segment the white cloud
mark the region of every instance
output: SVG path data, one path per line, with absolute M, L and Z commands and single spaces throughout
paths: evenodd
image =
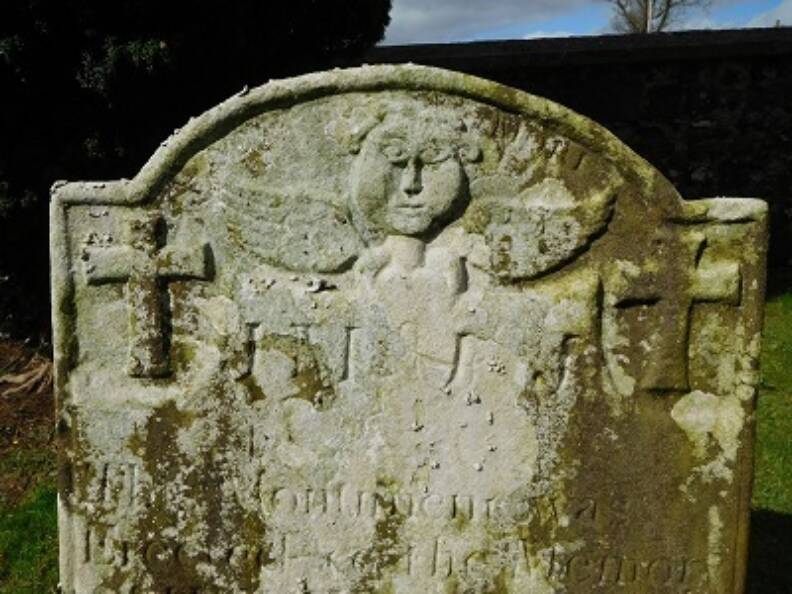
M 724 8 L 738 4 L 745 4 L 745 0 L 715 0 L 710 8 L 694 9 L 683 14 L 683 19 L 673 25 L 672 30 L 717 29 L 730 29 L 752 27 L 762 27 L 775 26 L 777 20 L 781 20 L 782 24 L 792 24 L 792 0 L 783 0 L 781 4 L 774 9 L 759 14 L 749 20 L 744 17 L 718 18 L 716 8 Z
M 391 12 L 391 23 L 386 33 L 384 43 L 389 44 L 456 41 L 473 39 L 477 33 L 490 29 L 521 23 L 537 23 L 561 16 L 580 8 L 591 4 L 591 0 L 394 0 Z
M 712 3 L 703 3 L 703 5 L 687 7 L 673 15 L 670 21 L 668 29 L 672 31 L 726 29 L 744 27 L 744 23 L 742 24 L 721 18 L 718 14 L 718 9 L 724 9 L 745 2 L 745 0 L 712 0 Z
M 783 0 L 779 6 L 755 17 L 749 22 L 748 27 L 774 27 L 779 21 L 783 25 L 792 25 L 792 0 Z
M 577 35 L 571 32 L 565 31 L 533 31 L 527 33 L 522 36 L 522 39 L 529 39 L 552 38 L 571 37 Z
M 710 16 L 704 15 L 695 15 L 672 25 L 670 30 L 677 31 L 696 30 L 727 29 L 737 27 L 737 25 L 733 23 L 724 21 L 715 21 Z

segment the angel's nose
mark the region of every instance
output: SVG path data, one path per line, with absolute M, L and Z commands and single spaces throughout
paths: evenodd
M 400 189 L 406 194 L 412 196 L 421 192 L 422 188 L 421 171 L 421 167 L 417 160 L 413 158 L 408 163 L 402 174 Z

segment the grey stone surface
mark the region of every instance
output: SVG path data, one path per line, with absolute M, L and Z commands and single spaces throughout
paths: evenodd
M 63 592 L 474 593 L 529 592 L 732 593 L 742 591 L 751 469 L 752 419 L 764 282 L 765 203 L 747 199 L 682 200 L 666 180 L 601 127 L 557 105 L 478 78 L 417 66 L 379 66 L 309 75 L 242 93 L 191 122 L 167 140 L 135 178 L 118 182 L 59 184 L 52 192 L 53 300 L 61 466 L 60 500 L 61 576 Z

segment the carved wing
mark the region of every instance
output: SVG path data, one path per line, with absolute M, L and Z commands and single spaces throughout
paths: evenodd
M 514 175 L 507 170 L 476 180 L 471 186 L 472 201 L 468 220 L 473 221 L 477 231 L 483 234 L 490 249 L 490 265 L 493 273 L 504 280 L 532 279 L 565 264 L 587 249 L 595 238 L 604 231 L 611 217 L 615 200 L 623 181 L 617 171 L 572 142 L 555 138 L 539 150 L 532 149 L 536 154 L 531 160 L 533 166 L 526 176 Z M 507 161 L 508 149 L 503 161 Z
M 259 189 L 248 185 L 227 189 L 224 197 L 228 238 L 235 246 L 237 253 L 246 254 L 253 266 L 267 264 L 298 272 L 332 273 L 348 269 L 357 258 L 363 246 L 362 241 L 349 219 L 347 213 L 327 200 L 301 193 Z

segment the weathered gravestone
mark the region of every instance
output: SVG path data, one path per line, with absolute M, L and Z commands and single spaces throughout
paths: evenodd
M 61 460 L 60 513 L 61 578 L 64 592 L 469 593 L 731 593 L 742 592 L 751 476 L 752 419 L 763 289 L 766 211 L 761 201 L 738 199 L 683 201 L 664 178 L 601 127 L 557 105 L 483 80 L 421 66 L 396 66 L 328 72 L 276 83 L 239 95 L 193 121 L 169 139 L 132 181 L 57 185 L 52 206 L 53 290 Z

